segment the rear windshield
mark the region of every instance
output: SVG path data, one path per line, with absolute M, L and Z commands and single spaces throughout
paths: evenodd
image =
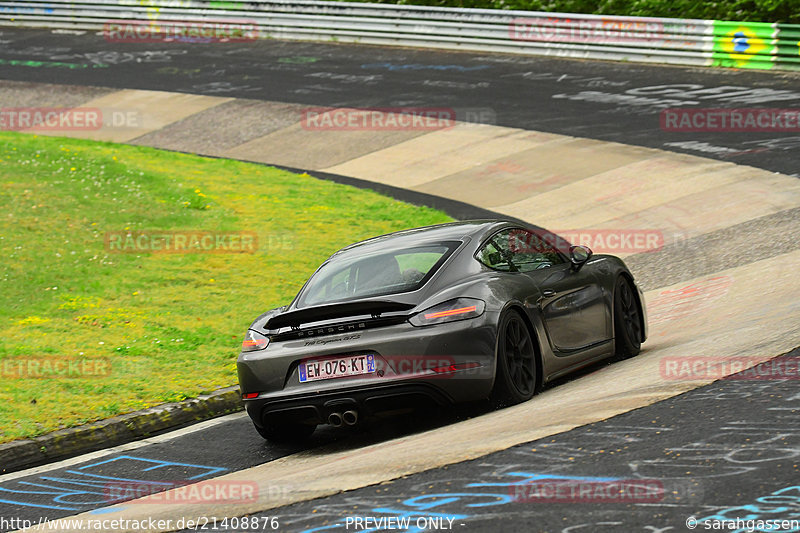
M 302 293 L 298 302 L 298 307 L 324 304 L 413 291 L 423 286 L 457 246 L 459 242 L 443 242 L 393 250 L 385 250 L 378 253 L 359 255 L 350 253 L 342 257 L 335 257 L 321 267 L 311 278 Z

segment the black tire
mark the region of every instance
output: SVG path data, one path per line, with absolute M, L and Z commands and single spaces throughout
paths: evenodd
M 535 394 L 538 385 L 537 372 L 536 351 L 533 338 L 526 323 L 518 312 L 512 310 L 504 313 L 500 320 L 498 331 L 496 363 L 496 375 L 493 396 L 494 403 L 500 406 L 517 404 L 529 400 Z
M 636 355 L 640 352 L 642 335 L 641 316 L 638 299 L 636 292 L 627 278 L 620 276 L 616 282 L 614 296 L 614 317 L 615 349 L 616 355 L 624 357 L 631 357 Z
M 300 424 L 292 424 L 286 423 L 284 424 L 273 424 L 262 428 L 255 426 L 256 431 L 265 439 L 271 442 L 278 443 L 299 443 L 305 440 L 312 435 L 316 428 L 316 425 Z

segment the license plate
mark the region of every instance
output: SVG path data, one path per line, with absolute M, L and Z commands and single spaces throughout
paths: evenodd
M 300 382 L 306 382 L 373 373 L 375 372 L 375 365 L 374 356 L 370 354 L 368 355 L 360 355 L 304 362 L 299 364 L 299 378 Z

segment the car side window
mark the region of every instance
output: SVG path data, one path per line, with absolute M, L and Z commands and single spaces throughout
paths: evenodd
M 502 246 L 493 239 L 490 239 L 479 251 L 476 257 L 482 263 L 487 266 L 496 270 L 505 271 L 518 271 L 513 266 L 509 259 L 509 255 L 506 249 L 506 253 L 501 252 Z
M 477 259 L 487 266 L 496 270 L 516 272 L 528 272 L 553 266 L 564 262 L 563 257 L 550 245 L 543 239 L 533 232 L 519 228 L 500 231 L 488 240 L 477 254 Z

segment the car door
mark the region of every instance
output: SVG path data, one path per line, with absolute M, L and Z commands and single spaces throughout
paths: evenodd
M 558 355 L 571 355 L 576 352 L 609 340 L 608 311 L 603 290 L 588 264 L 576 270 L 564 254 L 559 252 L 536 233 L 522 228 L 515 228 L 501 232 L 495 236 L 494 242 L 503 249 L 515 270 L 529 278 L 538 290 L 538 297 L 536 301 L 553 351 Z

